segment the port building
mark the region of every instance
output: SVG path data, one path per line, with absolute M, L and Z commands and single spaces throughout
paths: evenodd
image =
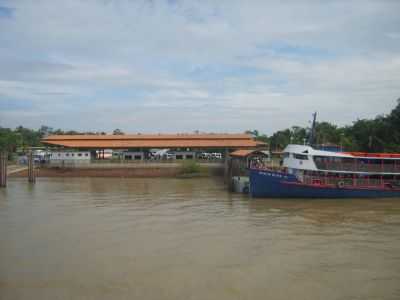
M 52 148 L 51 152 L 56 151 L 65 151 L 71 153 L 65 153 L 62 157 L 68 157 L 72 161 L 74 157 L 80 157 L 75 153 L 73 157 L 73 152 L 86 151 L 90 153 L 90 159 L 99 160 L 103 160 L 110 157 L 125 161 L 162 160 L 204 159 L 201 154 L 211 154 L 207 161 L 220 161 L 224 158 L 226 163 L 230 152 L 241 149 L 243 150 L 258 149 L 266 145 L 254 140 L 253 136 L 246 134 L 142 134 L 136 134 L 134 135 L 52 135 L 44 138 L 42 142 Z M 158 152 L 165 152 L 163 156 L 159 156 L 153 152 L 156 149 L 165 149 Z M 51 155 L 50 161 L 58 162 L 58 156 Z
M 204 150 L 211 149 L 229 150 L 246 149 L 254 149 L 265 146 L 265 144 L 255 141 L 251 135 L 243 134 L 151 134 L 136 134 L 134 135 L 52 135 L 44 138 L 42 142 L 47 145 L 60 147 L 86 150 L 117 149 L 152 149 L 156 148 L 191 149 L 200 149 Z

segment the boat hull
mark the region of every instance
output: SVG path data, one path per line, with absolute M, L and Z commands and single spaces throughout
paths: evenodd
M 304 184 L 298 181 L 296 177 L 293 175 L 281 172 L 265 170 L 249 169 L 250 181 L 250 193 L 252 197 L 286 198 L 371 198 L 394 197 L 400 197 L 400 189 L 396 189 L 372 187 L 339 187 L 323 185 L 316 185 Z

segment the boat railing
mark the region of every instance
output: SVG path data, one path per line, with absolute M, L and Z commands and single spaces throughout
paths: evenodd
M 345 171 L 359 172 L 374 173 L 400 173 L 400 162 L 395 164 L 374 164 L 360 163 L 354 164 L 356 163 L 336 162 L 323 162 L 315 161 L 317 168 L 321 170 Z
M 301 182 L 306 184 L 323 185 L 346 187 L 381 187 L 396 188 L 400 189 L 400 178 L 393 179 L 389 179 L 382 177 L 361 176 L 355 175 L 356 176 L 348 175 L 323 175 L 325 174 L 317 175 L 306 175 L 297 175 L 297 179 Z M 266 164 L 259 163 L 255 163 L 250 165 L 251 168 L 256 169 L 270 171 L 286 172 L 288 170 L 281 166 L 273 166 Z
M 285 167 L 274 165 L 268 163 L 262 162 L 257 162 L 255 161 L 250 163 L 250 168 L 253 169 L 263 170 L 270 171 L 274 171 L 283 172 L 287 169 Z
M 344 178 L 331 176 L 320 176 L 300 175 L 298 177 L 299 181 L 306 184 L 321 185 L 325 185 L 341 187 L 377 187 L 400 188 L 400 180 L 391 179 L 371 178 L 347 177 Z

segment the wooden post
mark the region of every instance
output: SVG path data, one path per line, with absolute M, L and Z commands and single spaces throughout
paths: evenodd
M 5 152 L 0 152 L 0 188 L 2 187 L 6 187 L 7 185 L 7 153 Z
M 34 164 L 33 151 L 31 150 L 28 155 L 28 181 L 31 183 L 35 183 L 36 181 L 36 176 L 34 168 Z
M 228 171 L 229 165 L 229 152 L 227 148 L 225 150 L 224 156 L 225 154 L 224 163 L 224 181 L 226 184 L 229 183 L 230 178 L 229 180 L 228 176 L 229 178 L 229 169 Z
M 227 179 L 228 189 L 229 191 L 233 191 L 233 183 L 232 179 L 233 173 L 233 164 L 234 162 L 232 158 L 230 158 L 228 164 L 228 172 L 227 170 L 228 174 Z

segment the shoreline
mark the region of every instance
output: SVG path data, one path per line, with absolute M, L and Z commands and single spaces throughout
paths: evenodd
M 134 165 L 113 166 L 107 165 L 96 165 L 84 166 L 66 167 L 62 168 L 58 167 L 44 167 L 35 169 L 36 177 L 118 177 L 122 178 L 126 177 L 139 178 L 165 177 L 186 178 L 202 177 L 219 176 L 223 176 L 223 166 L 219 165 L 211 166 L 206 166 L 202 165 L 199 173 L 184 173 L 181 165 L 176 164 L 166 165 L 167 164 L 159 165 L 148 165 L 150 164 L 142 165 L 136 164 Z M 28 177 L 28 169 L 24 169 L 19 172 L 9 174 L 9 177 Z

